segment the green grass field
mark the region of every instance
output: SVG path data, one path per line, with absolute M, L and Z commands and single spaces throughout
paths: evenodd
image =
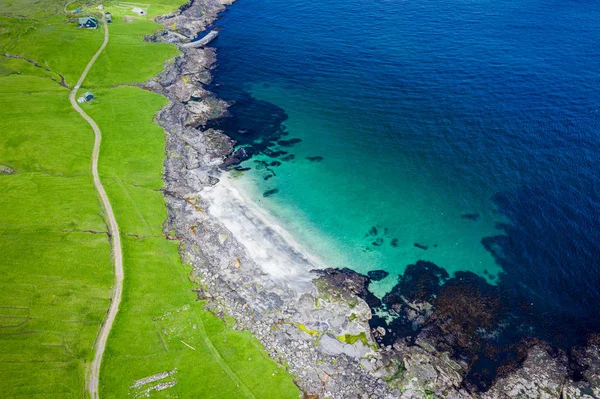
M 65 3 L 0 0 L 0 54 L 14 54 L 39 63 L 41 69 L 24 60 L 0 57 L 0 169 L 10 167 L 14 173 L 0 175 L 0 311 L 0 397 L 54 398 L 85 397 L 85 371 L 92 357 L 93 342 L 108 306 L 113 278 L 110 248 L 100 204 L 92 184 L 90 169 L 93 131 L 68 104 L 68 89 L 59 85 L 62 76 L 71 87 L 102 41 L 102 30 L 79 30 L 62 15 Z M 124 255 L 125 281 L 123 301 L 107 345 L 100 378 L 102 398 L 149 397 L 166 398 L 297 398 L 300 394 L 289 375 L 269 358 L 259 342 L 247 332 L 234 331 L 223 321 L 202 308 L 204 304 L 196 300 L 188 266 L 182 264 L 177 253 L 178 243 L 163 238 L 162 225 L 167 213 L 161 191 L 164 156 L 164 131 L 152 122 L 154 115 L 167 101 L 163 97 L 126 84 L 143 83 L 161 70 L 164 63 L 178 53 L 174 46 L 144 42 L 142 38 L 160 26 L 149 20 L 139 18 L 133 23 L 122 23 L 120 17 L 128 12 L 120 2 L 103 3 L 114 14 L 110 42 L 89 75 L 82 90 L 92 90 L 97 99 L 82 106 L 99 124 L 103 134 L 99 165 L 101 178 L 111 201 L 121 229 Z M 182 0 L 150 1 L 149 17 L 173 10 Z M 164 378 L 134 386 L 135 381 L 163 372 Z
M 0 82 L 0 164 L 11 167 L 15 174 L 0 174 L 0 277 L 0 397 L 62 398 L 83 397 L 85 371 L 92 352 L 92 345 L 108 305 L 112 280 L 109 243 L 97 198 L 89 173 L 89 153 L 93 140 L 90 130 L 68 103 L 68 91 L 37 70 L 10 60 L 4 67 Z

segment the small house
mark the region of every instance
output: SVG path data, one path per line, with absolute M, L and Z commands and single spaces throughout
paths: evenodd
M 92 29 L 96 29 L 98 25 L 98 20 L 94 17 L 88 16 L 90 17 L 86 17 L 80 18 L 78 20 L 78 27 L 81 28 Z
M 79 103 L 82 103 L 93 100 L 95 98 L 91 92 L 87 92 L 82 96 L 77 99 L 78 104 Z
M 110 12 L 106 12 L 105 15 L 105 16 L 107 23 L 112 23 L 112 14 Z
M 129 23 L 134 22 L 134 18 L 131 16 L 125 16 L 122 18 L 122 22 L 124 22 Z
M 146 11 L 143 9 L 139 7 L 133 7 L 131 11 L 135 13 L 140 16 L 142 16 L 146 15 Z
M 74 13 L 78 14 L 82 13 L 82 11 L 79 7 L 75 9 L 74 12 Z

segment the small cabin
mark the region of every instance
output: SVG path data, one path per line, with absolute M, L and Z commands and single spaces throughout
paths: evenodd
M 131 11 L 135 13 L 140 16 L 142 16 L 146 15 L 146 10 L 143 9 L 139 7 L 133 7 Z
M 78 104 L 79 103 L 82 103 L 90 101 L 94 99 L 96 99 L 95 98 L 91 92 L 87 92 L 82 96 L 77 99 Z
M 122 22 L 124 22 L 129 23 L 134 22 L 134 17 L 130 16 L 125 16 L 122 18 Z
M 106 12 L 105 15 L 105 16 L 107 23 L 112 23 L 112 14 L 110 12 Z
M 79 18 L 78 21 L 78 27 L 81 28 L 92 29 L 96 29 L 98 26 L 98 20 L 94 17 L 89 17 Z

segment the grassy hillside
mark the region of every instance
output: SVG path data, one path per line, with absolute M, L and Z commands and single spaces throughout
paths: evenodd
M 113 278 L 109 244 L 101 208 L 92 184 L 90 169 L 93 131 L 69 106 L 67 86 L 73 85 L 102 40 L 102 30 L 79 29 L 63 15 L 64 3 L 0 0 L 0 54 L 13 54 L 28 60 L 0 57 L 0 183 L 0 217 L 0 390 L 0 397 L 85 397 L 84 371 L 91 360 L 94 339 L 108 306 Z M 121 2 L 103 3 L 114 14 L 109 44 L 90 73 L 82 91 L 92 90 L 97 99 L 82 106 L 96 120 L 103 134 L 99 165 L 101 178 L 111 200 L 122 234 L 125 274 L 124 298 L 108 343 L 100 378 L 101 397 L 121 398 L 149 393 L 151 397 L 255 398 L 296 398 L 299 394 L 289 375 L 272 362 L 258 341 L 247 333 L 235 331 L 214 315 L 202 309 L 203 303 L 195 300 L 188 267 L 182 264 L 177 253 L 178 243 L 164 239 L 161 228 L 167 213 L 162 195 L 162 167 L 164 160 L 164 133 L 152 120 L 167 99 L 126 84 L 142 83 L 161 70 L 164 63 L 178 53 L 174 46 L 143 42 L 141 38 L 159 27 L 153 21 L 138 18 L 132 23 L 121 22 L 122 15 L 130 12 Z M 181 0 L 148 1 L 150 17 L 174 9 Z M 134 387 L 134 381 L 163 372 L 170 372 L 162 379 Z M 166 382 L 166 390 L 156 391 L 157 384 Z

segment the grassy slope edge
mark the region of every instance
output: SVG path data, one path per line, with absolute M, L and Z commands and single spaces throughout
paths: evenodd
M 20 8 L 0 0 L 0 45 L 4 53 L 16 54 L 37 62 L 43 69 L 22 60 L 0 57 L 0 130 L 9 133 L 0 135 L 0 164 L 12 168 L 15 173 L 0 175 L 0 207 L 12 211 L 0 213 L 0 262 L 2 266 L 0 304 L 0 397 L 84 397 L 84 375 L 97 329 L 107 308 L 112 280 L 109 245 L 89 171 L 93 132 L 68 105 L 68 90 L 57 83 L 62 75 L 71 86 L 101 42 L 102 32 L 76 29 L 73 23 L 66 23 L 60 4 L 23 2 Z M 105 353 L 100 380 L 102 398 L 122 398 L 127 396 L 228 398 L 249 397 L 299 397 L 289 375 L 278 367 L 251 334 L 232 330 L 227 324 L 202 308 L 203 303 L 195 300 L 188 269 L 179 259 L 176 242 L 165 240 L 161 228 L 167 213 L 161 191 L 164 156 L 164 132 L 152 122 L 155 112 L 167 103 L 165 98 L 133 86 L 115 86 L 141 83 L 160 71 L 164 62 L 178 53 L 174 46 L 143 42 L 141 37 L 160 27 L 148 18 L 174 9 L 179 1 L 167 0 L 150 2 L 147 18 L 137 18 L 134 23 L 121 23 L 121 15 L 127 11 L 115 3 L 104 3 L 114 14 L 109 45 L 92 70 L 82 90 L 92 89 L 97 98 L 83 107 L 97 122 L 104 136 L 100 156 L 100 174 L 121 226 L 126 277 L 123 301 Z M 171 372 L 165 378 L 131 388 L 137 380 L 163 372 Z

